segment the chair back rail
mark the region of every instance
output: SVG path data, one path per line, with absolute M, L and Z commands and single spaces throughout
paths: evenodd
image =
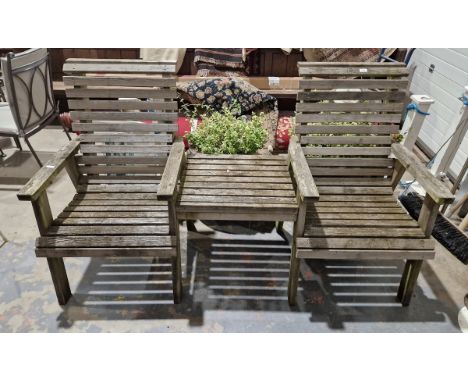
M 68 103 L 71 113 L 73 130 L 80 133 L 79 137 L 81 154 L 77 155 L 76 159 L 82 179 L 97 182 L 129 183 L 135 181 L 142 183 L 157 181 L 162 175 L 177 128 L 178 107 L 176 86 L 175 63 L 137 60 L 116 60 L 68 59 L 64 65 L 64 81 Z
M 301 78 L 296 107 L 296 131 L 313 176 L 326 177 L 360 177 L 379 178 L 392 175 L 395 160 L 388 158 L 394 134 L 398 134 L 407 91 L 409 70 L 403 64 L 393 63 L 318 63 L 300 62 L 298 65 Z

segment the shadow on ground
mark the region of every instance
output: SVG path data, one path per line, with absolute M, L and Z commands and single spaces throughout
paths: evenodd
M 147 259 L 92 259 L 83 276 L 72 298 L 58 318 L 60 328 L 71 328 L 76 321 L 91 320 L 174 320 L 185 319 L 195 332 L 206 324 L 206 316 L 216 320 L 225 331 L 293 331 L 298 332 L 346 330 L 355 323 L 353 331 L 457 331 L 457 317 L 458 309 L 428 264 L 424 265 L 411 305 L 405 309 L 395 299 L 404 263 L 399 261 L 378 262 L 360 261 L 306 261 L 301 263 L 301 277 L 297 306 L 291 308 L 287 301 L 287 288 L 290 250 L 287 239 L 277 234 L 270 225 L 268 234 L 246 234 L 246 225 L 241 226 L 242 235 L 231 235 L 233 228 L 232 222 L 230 227 L 208 234 L 190 232 L 187 247 L 183 302 L 177 306 L 172 303 L 171 275 L 169 262 Z

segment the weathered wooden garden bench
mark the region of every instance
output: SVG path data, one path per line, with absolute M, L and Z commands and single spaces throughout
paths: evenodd
M 179 302 L 182 294 L 179 242 L 174 200 L 179 170 L 185 158 L 183 142 L 173 139 L 177 128 L 177 113 L 175 64 L 127 60 L 68 59 L 64 65 L 64 82 L 69 87 L 66 91 L 73 121 L 73 131 L 81 133 L 77 139 L 71 142 L 33 176 L 18 194 L 18 199 L 32 202 L 40 233 L 36 243 L 36 256 L 47 258 L 59 303 L 66 304 L 71 294 L 62 257 L 168 256 L 172 258 L 173 289 L 174 301 Z M 56 176 L 65 167 L 76 189 L 76 194 L 66 208 L 55 220 L 52 216 L 46 190 Z
M 414 154 L 400 144 L 392 142 L 392 134 L 398 134 L 408 82 L 408 70 L 404 65 L 388 63 L 299 63 L 299 72 L 302 77 L 296 110 L 296 135 L 292 140 L 289 150 L 290 163 L 296 181 L 299 204 L 298 220 L 295 225 L 289 280 L 288 297 L 290 304 L 295 304 L 299 271 L 300 258 L 363 260 L 381 260 L 404 259 L 406 264 L 398 291 L 398 301 L 408 306 L 423 260 L 434 258 L 434 241 L 430 238 L 439 205 L 453 201 L 453 196 L 442 182 L 436 179 L 425 166 L 420 163 Z M 427 192 L 418 222 L 413 221 L 409 215 L 398 205 L 393 192 L 405 170 L 409 171 Z

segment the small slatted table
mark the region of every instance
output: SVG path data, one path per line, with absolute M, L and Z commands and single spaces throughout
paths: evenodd
M 196 220 L 275 221 L 296 221 L 298 206 L 296 199 L 294 187 L 288 170 L 287 155 L 218 155 L 188 154 L 186 165 L 181 176 L 181 183 L 176 207 L 178 220 Z

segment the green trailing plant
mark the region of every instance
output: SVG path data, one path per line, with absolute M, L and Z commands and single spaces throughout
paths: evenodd
M 221 112 L 209 110 L 202 116 L 202 121 L 196 130 L 186 135 L 188 142 L 201 153 L 210 154 L 253 154 L 263 147 L 267 138 L 267 131 L 263 128 L 264 114 L 254 115 L 249 119 L 244 116 L 237 117 L 238 105 L 229 108 L 225 106 Z

